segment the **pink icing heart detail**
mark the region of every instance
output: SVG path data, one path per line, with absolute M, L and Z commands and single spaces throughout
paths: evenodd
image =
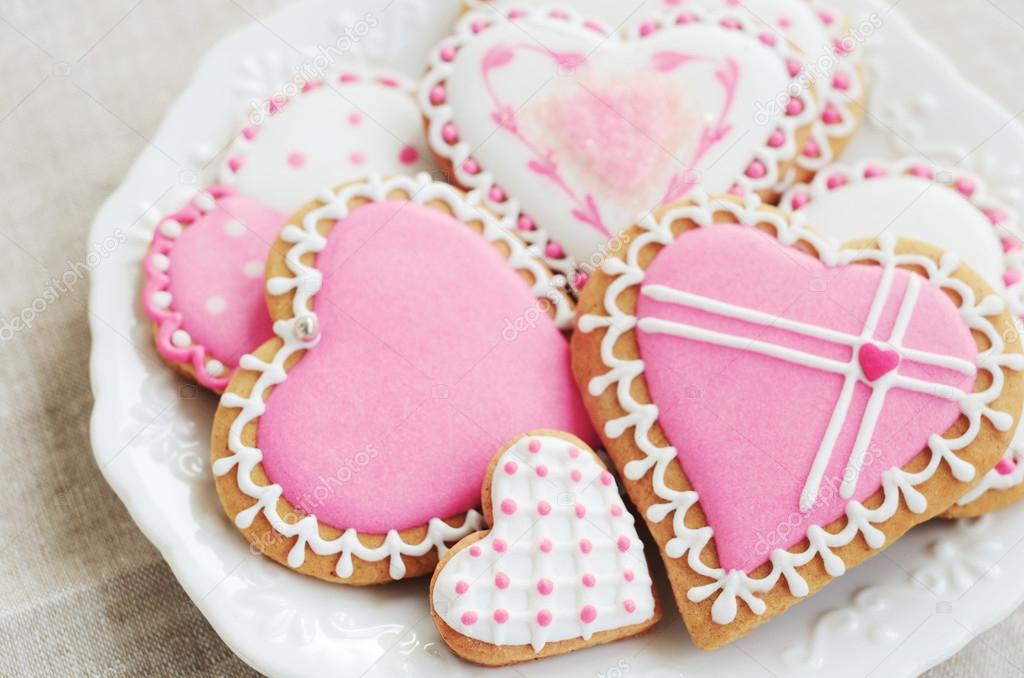
M 898 352 L 880 347 L 872 343 L 862 345 L 858 352 L 858 361 L 867 379 L 873 382 L 896 369 L 900 363 L 900 357 Z
M 432 589 L 433 607 L 449 626 L 466 636 L 491 644 L 514 645 L 530 644 L 538 653 L 546 643 L 581 637 L 588 640 L 594 633 L 650 621 L 656 612 L 650 575 L 632 514 L 624 508 L 613 477 L 597 463 L 594 454 L 562 438 L 540 433 L 521 438 L 500 455 L 491 477 L 493 528 L 483 538 L 455 553 L 438 571 Z
M 492 245 L 466 225 L 439 210 L 409 201 L 373 202 L 353 210 L 335 225 L 315 263 L 324 280 L 314 299 L 322 339 L 288 372 L 288 378 L 271 392 L 258 423 L 258 440 L 267 477 L 282 487 L 284 497 L 325 524 L 375 535 L 427 524 L 428 520 L 455 516 L 477 505 L 487 464 L 497 444 L 525 430 L 541 426 L 571 431 L 587 440 L 595 439 L 571 377 L 568 343 L 518 274 Z
M 858 379 L 854 380 L 848 407 L 829 455 L 813 505 L 801 512 L 802 494 L 844 388 L 845 375 L 754 352 L 751 347 L 773 346 L 826 360 L 849 373 L 854 348 L 866 339 L 896 345 L 891 338 L 914 274 L 896 268 L 887 297 L 874 324 L 867 323 L 883 273 L 881 266 L 826 267 L 819 259 L 782 245 L 773 238 L 749 228 L 723 225 L 689 231 L 662 250 L 647 269 L 637 307 L 639 348 L 651 397 L 659 409 L 658 420 L 699 497 L 723 568 L 750 571 L 765 562 L 773 549 L 790 547 L 804 539 L 810 525 L 826 525 L 843 515 L 848 502 L 839 494 L 874 385 Z M 862 462 L 853 467 L 853 499 L 863 501 L 880 489 L 883 471 L 904 465 L 924 448 L 930 435 L 946 431 L 961 414 L 957 402 L 895 387 L 887 391 Z M 932 285 L 915 283 L 918 296 L 902 336 L 902 346 L 975 364 L 977 347 L 950 298 Z M 898 376 L 971 392 L 975 377 L 947 368 L 925 365 L 904 357 Z M 665 322 L 740 338 L 733 346 L 688 339 L 663 331 Z M 738 308 L 760 312 L 756 323 L 732 313 Z M 694 306 L 693 298 L 714 300 L 702 310 Z

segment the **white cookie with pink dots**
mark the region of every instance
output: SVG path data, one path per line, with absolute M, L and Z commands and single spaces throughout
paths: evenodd
M 383 175 L 410 174 L 433 170 L 423 139 L 421 119 L 412 95 L 414 85 L 401 76 L 350 69 L 331 79 L 306 82 L 297 94 L 289 98 L 272 98 L 255 114 L 232 145 L 220 170 L 220 182 L 275 209 L 291 212 L 325 189 L 375 173 Z
M 498 666 L 558 654 L 639 634 L 653 626 L 661 617 L 644 551 L 631 514 L 624 506 L 613 477 L 584 442 L 566 433 L 541 430 L 521 435 L 503 447 L 490 465 L 482 493 L 485 518 L 491 529 L 467 536 L 440 562 L 431 583 L 431 612 L 442 637 L 455 654 L 474 663 Z

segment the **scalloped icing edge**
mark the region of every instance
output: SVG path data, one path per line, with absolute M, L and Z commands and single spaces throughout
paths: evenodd
M 624 476 L 635 483 L 654 470 L 650 482 L 654 495 L 665 502 L 649 506 L 645 517 L 656 524 L 672 515 L 673 537 L 666 542 L 663 553 L 669 558 L 683 558 L 693 572 L 712 581 L 687 590 L 688 600 L 698 604 L 718 594 L 711 607 L 712 622 L 722 626 L 735 621 L 738 598 L 756 615 L 763 615 L 768 605 L 756 595 L 769 592 L 783 577 L 794 597 L 805 597 L 810 589 L 797 570 L 819 556 L 828 575 L 834 578 L 845 573 L 845 562 L 830 549 L 848 545 L 860 534 L 871 549 L 882 548 L 886 535 L 872 525 L 886 522 L 898 511 L 901 493 L 909 510 L 919 514 L 927 510 L 927 499 L 914 488 L 929 479 L 945 460 L 957 481 L 970 482 L 976 473 L 973 465 L 954 454 L 976 439 L 983 415 L 998 430 L 1007 430 L 1014 424 L 1013 416 L 987 408 L 1001 393 L 1005 377 L 1003 369 L 1024 370 L 1024 354 L 1004 354 L 1002 336 L 985 316 L 1002 312 L 1006 304 L 994 293 L 976 303 L 974 288 L 951 275 L 960 265 L 959 256 L 946 252 L 938 266 L 929 256 L 894 253 L 895 238 L 882 236 L 878 243 L 882 249 L 842 250 L 835 241 L 825 239 L 803 227 L 804 217 L 763 208 L 756 196 L 747 196 L 742 203 L 714 199 L 702 194 L 687 205 L 666 210 L 659 221 L 649 214 L 636 224 L 644 231 L 631 240 L 624 259 L 608 259 L 602 269 L 613 278 L 602 301 L 604 315 L 582 314 L 577 327 L 583 334 L 605 328 L 600 347 L 601 359 L 608 371 L 589 380 L 588 391 L 594 397 L 615 386 L 618 404 L 626 415 L 605 422 L 604 433 L 614 440 L 633 427 L 633 443 L 645 457 L 626 463 Z M 673 490 L 664 482 L 667 468 L 678 462 L 675 447 L 657 447 L 648 435 L 659 419 L 657 404 L 637 402 L 631 395 L 632 382 L 644 372 L 643 358 L 627 360 L 616 357 L 613 349 L 623 335 L 634 331 L 637 318 L 618 307 L 619 295 L 642 282 L 646 271 L 638 264 L 640 250 L 649 245 L 666 246 L 673 242 L 672 223 L 683 218 L 693 221 L 698 228 L 711 226 L 717 213 L 725 213 L 742 226 L 752 228 L 761 223 L 772 228 L 779 243 L 790 247 L 801 242 L 810 246 L 827 266 L 845 265 L 863 261 L 900 266 L 914 265 L 926 271 L 929 283 L 952 291 L 961 298 L 960 314 L 968 327 L 985 335 L 992 347 L 977 354 L 976 366 L 991 373 L 993 383 L 984 391 L 972 393 L 959 404 L 970 425 L 960 437 L 950 440 L 934 434 L 929 442 L 930 458 L 925 468 L 913 474 L 896 467 L 883 473 L 883 504 L 872 510 L 855 500 L 846 503 L 846 525 L 834 534 L 815 524 L 807 530 L 808 547 L 799 553 L 777 548 L 770 554 L 771 571 L 761 579 L 740 571 L 707 566 L 702 559 L 703 550 L 713 537 L 713 529 L 706 524 L 696 529 L 685 526 L 688 510 L 700 501 L 696 490 Z
M 247 529 L 261 512 L 274 531 L 286 538 L 297 538 L 286 558 L 290 567 L 299 568 L 305 561 L 306 547 L 319 556 L 340 555 L 334 571 L 343 580 L 353 575 L 353 556 L 370 563 L 389 559 L 389 575 L 396 580 L 405 577 L 406 568 L 401 556 L 421 556 L 436 548 L 439 558 L 448 550 L 446 545 L 484 528 L 483 516 L 473 508 L 466 512 L 464 522 L 457 528 L 436 517 L 428 522 L 426 535 L 419 543 L 406 543 L 397 530 L 390 530 L 379 547 L 364 546 L 356 529 L 346 527 L 339 538 L 328 540 L 321 537 L 316 515 L 309 515 L 291 524 L 278 513 L 277 505 L 283 491 L 279 484 L 259 485 L 252 480 L 252 471 L 262 461 L 261 449 L 243 444 L 242 433 L 247 425 L 257 420 L 265 410 L 264 391 L 287 380 L 286 362 L 293 355 L 316 346 L 320 337 L 304 340 L 298 323 L 317 317 L 311 306 L 323 280 L 319 270 L 302 262 L 304 256 L 322 251 L 328 240 L 318 233 L 318 222 L 344 218 L 353 199 L 381 202 L 394 192 L 404 193 L 409 201 L 424 205 L 432 201 L 442 201 L 459 221 L 482 223 L 481 237 L 493 245 L 508 247 L 507 264 L 516 271 L 529 273 L 534 281 L 531 291 L 536 298 L 548 301 L 556 322 L 561 328 L 572 321 L 574 305 L 562 289 L 563 283 L 515 237 L 507 220 L 499 220 L 480 206 L 467 200 L 455 187 L 434 180 L 423 172 L 415 177 L 399 176 L 383 179 L 378 175 L 319 194 L 317 206 L 303 215 L 302 226 L 287 224 L 280 234 L 283 241 L 292 244 L 284 255 L 290 277 L 272 277 L 267 282 L 268 296 L 292 294 L 291 317 L 275 320 L 274 333 L 283 343 L 268 364 L 248 353 L 241 360 L 240 368 L 258 373 L 257 381 L 245 398 L 227 391 L 220 400 L 220 407 L 242 410 L 230 423 L 227 456 L 218 459 L 211 465 L 215 475 L 224 476 L 236 469 L 235 479 L 242 493 L 257 501 L 237 514 L 234 521 L 239 529 Z

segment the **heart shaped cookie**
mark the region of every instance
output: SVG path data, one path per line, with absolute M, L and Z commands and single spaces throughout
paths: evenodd
M 219 393 L 225 388 L 241 357 L 273 336 L 265 306 L 263 278 L 266 256 L 287 216 L 320 190 L 362 177 L 373 171 L 391 174 L 432 168 L 422 140 L 421 121 L 408 80 L 378 71 L 347 71 L 331 79 L 293 84 L 254 108 L 248 125 L 234 141 L 220 170 L 220 184 L 204 188 L 187 207 L 159 221 L 144 267 L 146 278 L 143 305 L 155 328 L 156 346 L 162 358 L 180 373 Z
M 638 214 L 685 196 L 698 186 L 715 191 L 757 191 L 769 196 L 803 147 L 816 113 L 814 87 L 801 76 L 803 66 L 784 40 L 761 39 L 766 30 L 735 14 L 700 15 L 690 11 L 676 22 L 651 22 L 623 36 L 606 34 L 598 24 L 565 10 L 515 9 L 504 11 L 483 10 L 465 15 L 454 33 L 437 47 L 418 97 L 427 121 L 429 146 L 457 184 L 475 191 L 497 212 L 517 216 L 525 238 L 552 258 L 567 254 L 583 266 Z
M 608 259 L 583 291 L 573 343 L 573 370 L 608 450 L 658 542 L 685 623 L 698 646 L 711 649 L 737 638 L 887 546 L 912 526 L 945 510 L 997 463 L 1012 434 L 1024 395 L 1020 338 L 1000 330 L 1011 318 L 1002 299 L 956 256 L 917 241 L 897 240 L 888 234 L 841 249 L 756 199 L 701 198 L 665 208 L 630 228 L 619 256 Z
M 337 582 L 366 585 L 431 572 L 448 544 L 480 528 L 479 491 L 493 449 L 516 432 L 536 426 L 556 426 L 592 440 L 593 436 L 570 373 L 568 343 L 557 324 L 571 318 L 572 306 L 548 268 L 527 252 L 505 223 L 465 201 L 460 192 L 423 174 L 415 178 L 369 179 L 325 193 L 290 219 L 268 261 L 268 304 L 276 337 L 245 358 L 221 400 L 214 422 L 211 448 L 218 491 L 227 513 L 255 547 L 268 556 L 303 573 Z
M 866 161 L 851 166 L 832 165 L 822 170 L 812 183 L 796 185 L 783 196 L 782 205 L 795 211 L 824 236 L 845 240 L 874 236 L 881 229 L 898 236 L 926 240 L 959 255 L 997 291 L 1003 294 L 1013 317 L 1024 318 L 1024 252 L 1021 248 L 1021 236 L 1015 212 L 992 194 L 981 179 L 959 169 L 942 167 L 920 159 L 908 158 L 896 162 Z M 1024 497 L 1024 447 L 1016 439 L 1007 449 L 999 463 L 943 516 L 952 518 L 976 516 L 1002 508 Z M 1018 331 L 1015 324 L 999 328 L 1004 333 Z
M 623 505 L 615 481 L 594 452 L 575 436 L 544 429 L 520 435 L 502 447 L 491 463 L 483 485 L 482 504 L 489 529 L 466 536 L 440 562 L 430 585 L 431 614 L 445 643 L 460 657 L 482 665 L 499 666 L 553 655 L 636 635 L 649 629 L 661 618 L 659 605 L 632 514 Z

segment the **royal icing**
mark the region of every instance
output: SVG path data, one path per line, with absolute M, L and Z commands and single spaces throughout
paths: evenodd
M 658 523 L 671 516 L 675 536 L 665 544 L 665 554 L 712 581 L 689 589 L 686 596 L 695 603 L 714 597 L 711 619 L 720 625 L 734 621 L 739 598 L 757 615 L 767 609 L 761 596 L 784 578 L 792 595 L 805 596 L 810 588 L 797 569 L 819 557 L 830 576 L 840 576 L 847 566 L 833 551 L 861 536 L 872 550 L 884 546 L 885 534 L 874 526 L 893 517 L 902 500 L 914 514 L 927 510 L 927 498 L 917 489 L 944 463 L 961 483 L 974 479 L 975 467 L 957 455 L 977 437 L 983 417 L 1002 432 L 1012 427 L 1015 416 L 990 408 L 1005 384 L 1004 369 L 1024 369 L 1023 356 L 1005 353 L 1002 335 L 985 317 L 1002 312 L 1005 303 L 996 294 L 977 300 L 972 287 L 952 275 L 961 261 L 947 252 L 938 264 L 923 255 L 896 252 L 891 234 L 879 236 L 879 249 L 844 250 L 804 228 L 805 218 L 761 209 L 752 195 L 743 204 L 700 197 L 695 204 L 671 209 L 658 220 L 646 216 L 622 259 L 608 259 L 603 268 L 612 277 L 599 314 L 585 314 L 578 323 L 582 333 L 605 327 L 600 356 L 606 371 L 592 378 L 587 389 L 596 396 L 613 387 L 624 416 L 605 422 L 605 434 L 614 440 L 633 428 L 633 439 L 644 456 L 625 465 L 625 476 L 637 482 L 650 473 L 650 488 L 661 501 L 648 509 L 647 518 Z M 673 490 L 664 479 L 671 462 L 681 463 L 693 490 Z M 628 333 L 636 335 L 641 359 L 629 360 L 617 356 L 614 346 Z M 706 527 L 688 527 L 684 516 L 698 500 L 708 522 Z M 654 403 L 637 401 L 632 382 L 642 375 Z M 925 467 L 912 473 L 902 467 L 923 449 L 930 453 Z M 721 565 L 710 567 L 701 554 L 712 537 Z M 690 219 L 699 226 L 674 238 L 671 225 L 679 219 Z M 962 415 L 970 424 L 962 433 L 948 439 L 941 436 Z M 649 265 L 640 265 L 639 252 L 652 244 L 661 247 Z M 660 447 L 648 435 L 657 422 L 671 445 Z M 635 309 L 622 306 L 621 294 L 636 289 Z M 982 334 L 991 348 L 978 352 L 970 332 Z M 987 372 L 988 387 L 973 393 L 977 372 Z M 883 501 L 869 509 L 863 502 L 881 489 Z M 845 515 L 846 524 L 836 533 L 824 526 Z M 809 244 L 817 258 L 792 247 L 799 242 Z M 756 577 L 749 573 L 769 561 L 770 572 Z M 737 224 L 713 225 L 713 214 Z M 775 238 L 755 229 L 756 224 L 772 228 Z M 958 308 L 945 293 L 946 289 L 962 301 Z M 923 270 L 923 278 L 899 267 Z
M 492 527 L 486 536 L 455 554 L 437 573 L 432 592 L 434 609 L 451 628 L 465 636 L 495 645 L 529 645 L 538 653 L 548 643 L 577 638 L 588 640 L 596 633 L 649 621 L 655 615 L 655 602 L 643 545 L 635 529 L 632 514 L 624 507 L 612 475 L 598 464 L 594 455 L 566 440 L 549 435 L 529 435 L 519 440 L 499 457 L 491 477 Z
M 291 294 L 291 316 L 275 321 L 274 331 L 283 343 L 268 363 L 246 355 L 240 365 L 258 376 L 248 395 L 225 394 L 220 405 L 242 410 L 229 426 L 228 455 L 213 463 L 216 475 L 235 474 L 239 489 L 255 502 L 235 517 L 243 529 L 261 513 L 277 533 L 296 540 L 287 560 L 293 568 L 303 564 L 307 547 L 319 555 L 338 555 L 336 573 L 344 579 L 353 573 L 353 556 L 370 563 L 387 559 L 393 579 L 406 574 L 402 556 L 425 554 L 480 528 L 480 516 L 473 510 L 492 449 L 518 431 L 539 426 L 555 427 L 594 439 L 570 374 L 568 344 L 547 311 L 553 304 L 560 319 L 571 313 L 571 306 L 546 268 L 523 248 L 507 224 L 465 201 L 458 191 L 423 174 L 416 177 L 372 178 L 322 195 L 322 202 L 304 216 L 301 225 L 288 225 L 280 236 L 292 245 L 284 257 L 290 274 L 268 279 L 270 297 Z M 307 515 L 299 522 L 288 521 L 279 513 L 278 500 L 283 497 Z M 398 532 L 421 525 L 430 526 L 421 540 L 408 544 Z M 256 421 L 258 448 L 243 443 L 242 429 Z M 368 547 L 359 534 L 388 535 L 379 547 Z M 338 538 L 324 538 L 320 523 L 342 531 Z M 260 464 L 271 484 L 261 485 L 252 474 Z M 442 520 L 466 513 L 468 518 L 457 528 Z M 325 220 L 337 220 L 325 238 L 318 229 Z M 304 357 L 286 371 L 286 360 L 302 352 Z M 423 479 L 429 478 L 430 492 L 423 492 Z
M 307 82 L 296 96 L 284 100 L 270 99 L 260 111 L 256 123 L 246 127 L 233 143 L 220 170 L 220 181 L 273 208 L 291 213 L 320 192 L 345 182 L 362 178 L 373 172 L 385 175 L 414 173 L 432 169 L 422 136 L 422 120 L 411 94 L 413 85 L 401 76 L 365 71 L 348 70 L 329 80 Z
M 685 196 L 698 185 L 720 191 L 769 189 L 777 183 L 779 163 L 796 157 L 795 131 L 815 117 L 814 102 L 804 94 L 786 92 L 802 68 L 784 40 L 771 46 L 758 39 L 755 26 L 733 15 L 693 16 L 680 23 L 653 24 L 624 36 L 608 35 L 597 25 L 565 10 L 514 9 L 505 16 L 487 9 L 464 16 L 455 33 L 436 49 L 420 92 L 420 103 L 427 117 L 430 147 L 453 166 L 456 181 L 478 193 L 487 205 L 503 214 L 522 214 L 528 228 L 546 231 L 569 256 L 583 264 L 638 213 Z M 760 104 L 764 116 L 750 115 Z
M 833 165 L 823 170 L 810 185 L 796 185 L 784 195 L 781 204 L 804 214 L 809 224 L 823 235 L 844 241 L 873 236 L 879 228 L 898 236 L 928 241 L 948 251 L 956 252 L 996 290 L 1004 293 L 1012 313 L 1019 318 L 1024 312 L 1024 270 L 1015 212 L 989 194 L 982 180 L 959 170 L 936 166 L 926 161 L 911 158 L 895 162 L 865 161 L 853 166 Z M 1018 471 L 1018 447 L 1015 443 L 999 467 L 988 472 L 982 482 L 957 503 L 964 505 L 993 489 L 1009 489 L 1024 480 L 1024 471 Z
M 156 326 L 156 346 L 163 357 L 174 362 L 190 364 L 199 383 L 218 392 L 224 389 L 242 354 L 273 335 L 263 296 L 263 276 L 265 259 L 285 216 L 229 189 L 213 185 L 201 191 L 184 210 L 167 216 L 158 223 L 144 265 L 146 284 L 143 294 L 143 307 Z

